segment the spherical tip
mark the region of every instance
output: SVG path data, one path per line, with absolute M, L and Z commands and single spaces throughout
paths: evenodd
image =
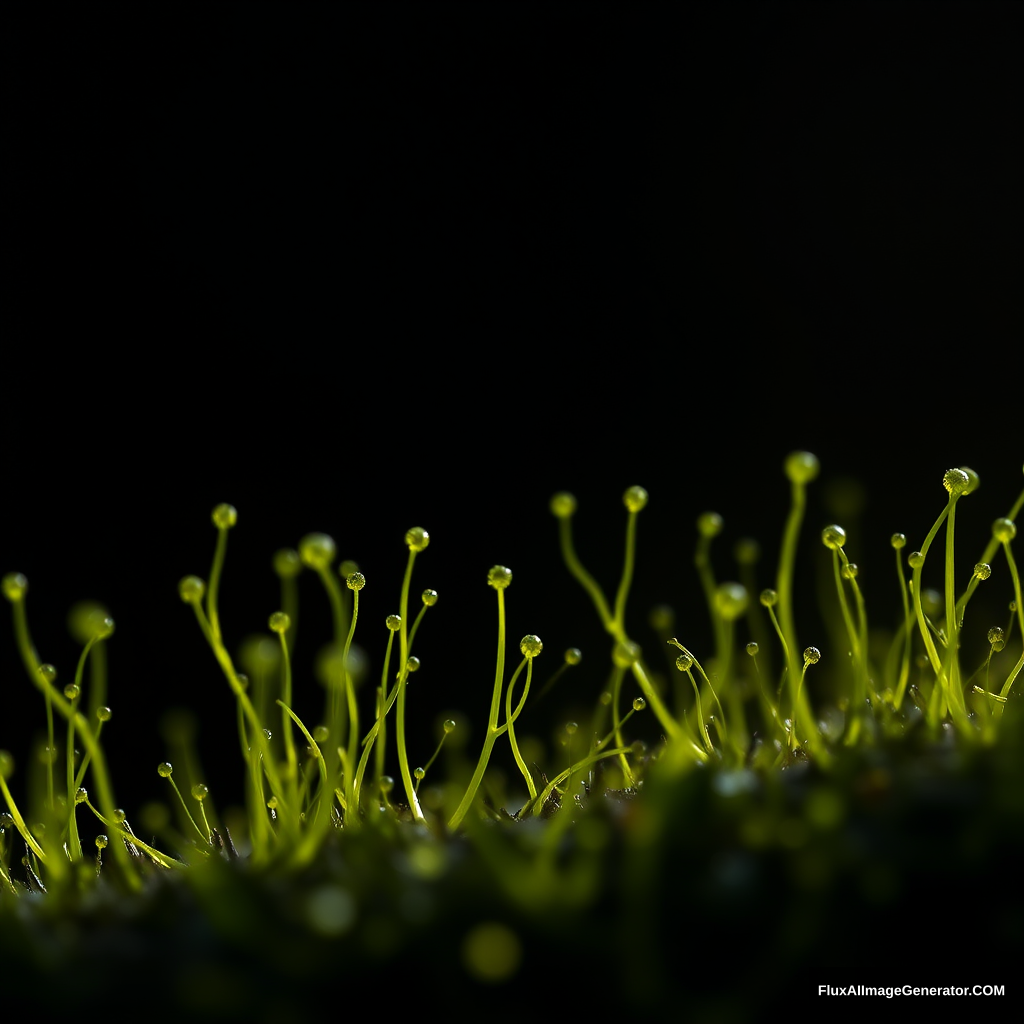
M 290 616 L 286 613 L 282 611 L 276 611 L 269 616 L 268 625 L 271 631 L 281 635 L 287 632 L 291 624 Z
M 749 602 L 747 590 L 742 584 L 735 582 L 723 582 L 716 590 L 714 597 L 715 608 L 725 621 L 734 621 L 740 617 L 746 612 Z
M 785 473 L 791 482 L 799 484 L 810 482 L 816 478 L 820 470 L 820 464 L 816 456 L 809 452 L 803 451 L 794 451 L 787 456 L 784 465 Z
M 204 800 L 208 794 L 208 787 L 202 783 L 197 783 L 192 786 L 191 791 L 193 798 L 200 802 Z
M 675 660 L 675 665 L 680 672 L 685 672 L 691 670 L 693 663 L 693 659 L 688 653 L 680 653 Z
M 906 536 L 902 533 L 897 532 L 897 533 L 892 534 L 890 541 L 892 547 L 897 550 L 902 549 L 906 544 Z
M 708 539 L 715 537 L 721 532 L 724 526 L 724 522 L 722 518 L 718 513 L 712 511 L 708 511 L 703 513 L 698 517 L 697 524 L 698 531 L 701 536 Z
M 573 666 L 579 664 L 582 659 L 582 651 L 578 648 L 573 647 L 566 650 L 564 654 L 564 660 L 567 665 Z
M 438 599 L 438 594 L 436 590 L 427 588 L 421 593 L 421 600 L 426 607 L 433 607 L 436 603 Z
M 646 707 L 646 700 L 642 697 L 638 697 L 633 700 L 632 705 L 634 711 L 643 711 Z
M 808 646 L 803 653 L 805 664 L 817 664 L 821 658 L 821 654 L 820 650 L 812 646 Z
M 405 535 L 405 542 L 411 551 L 416 552 L 421 552 L 429 545 L 430 539 L 429 533 L 422 527 L 416 526 L 407 531 Z
M 822 541 L 825 547 L 831 550 L 837 550 L 844 546 L 846 538 L 846 531 L 840 525 L 832 524 L 823 529 L 821 535 Z
M 760 594 L 759 599 L 762 606 L 769 608 L 773 607 L 777 604 L 778 598 L 777 591 L 771 588 L 765 588 Z
M 977 563 L 974 567 L 973 574 L 975 577 L 982 581 L 989 579 L 991 577 L 992 569 L 990 564 L 986 563 Z
M 512 581 L 512 572 L 507 567 L 499 565 L 495 565 L 488 570 L 487 579 L 488 584 L 498 590 L 506 589 Z
M 5 575 L 0 583 L 5 597 L 12 603 L 23 600 L 28 589 L 28 579 L 21 573 L 17 572 L 13 572 Z
M 178 585 L 179 597 L 184 603 L 191 604 L 198 604 L 202 599 L 205 593 L 206 582 L 197 576 L 190 575 L 184 577 L 180 580 Z
M 395 632 L 400 629 L 402 620 L 400 615 L 396 614 L 389 614 L 386 619 L 386 626 L 391 632 Z
M 289 548 L 277 550 L 273 559 L 273 569 L 280 579 L 288 579 L 297 577 L 302 572 L 302 561 L 297 550 Z
M 623 496 L 623 501 L 628 511 L 632 513 L 640 512 L 647 504 L 649 499 L 648 492 L 641 486 L 635 485 L 628 488 Z
M 1016 527 L 1014 522 L 1008 518 L 1003 517 L 998 519 L 993 523 L 992 530 L 993 537 L 998 541 L 1002 543 L 1008 543 L 1014 539 L 1016 535 Z
M 211 517 L 214 525 L 219 529 L 231 529 L 236 525 L 238 516 L 236 508 L 228 503 L 221 503 L 216 506 L 213 511 Z
M 169 762 L 161 762 L 157 768 L 157 772 L 160 777 L 167 778 L 171 776 L 173 772 L 173 765 Z
M 570 518 L 575 512 L 577 508 L 577 500 L 574 495 L 568 492 L 559 492 L 554 495 L 551 500 L 550 505 L 551 512 L 558 518 Z
M 963 470 L 956 468 L 952 468 L 947 470 L 943 477 L 943 486 L 951 496 L 958 496 L 967 492 L 970 482 L 968 475 Z
M 523 655 L 528 659 L 532 659 L 538 656 L 541 652 L 543 648 L 543 643 L 537 635 L 531 634 L 523 637 L 520 643 L 520 649 Z
M 365 587 L 366 583 L 365 576 L 359 572 L 352 572 L 346 579 L 346 585 L 350 590 L 359 591 Z
M 333 538 L 324 533 L 311 533 L 304 536 L 299 543 L 299 555 L 303 564 L 315 570 L 326 569 L 333 561 L 336 556 L 336 546 Z

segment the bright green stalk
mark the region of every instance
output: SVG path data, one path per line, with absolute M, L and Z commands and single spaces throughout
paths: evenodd
M 343 683 L 348 704 L 349 722 L 349 737 L 347 755 L 348 765 L 355 763 L 357 759 L 359 740 L 358 725 L 359 721 L 354 682 L 351 678 L 348 667 L 350 650 L 358 618 L 359 586 L 351 588 L 353 592 L 353 610 L 349 629 L 343 650 L 342 661 Z M 352 802 L 355 795 L 355 781 L 351 772 L 346 770 L 345 781 L 346 804 L 354 806 Z
M 628 513 L 624 562 L 622 575 L 616 596 L 614 622 L 620 631 L 625 631 L 625 607 L 634 572 L 635 560 L 636 532 L 637 510 L 630 509 Z
M 405 719 L 409 648 L 407 625 L 408 601 L 412 572 L 417 552 L 415 545 L 410 545 L 410 552 L 402 588 L 399 613 L 401 617 L 400 636 L 400 659 L 396 719 L 396 742 L 401 776 L 408 804 L 415 820 L 421 822 L 425 821 L 412 778 L 407 753 L 405 731 Z
M 270 750 L 262 724 L 250 699 L 239 681 L 231 658 L 221 639 L 215 636 L 199 602 L 190 599 L 200 628 L 209 644 L 230 688 L 241 706 L 250 727 L 250 740 L 255 739 L 257 748 L 242 752 L 251 767 L 254 777 L 258 779 L 261 770 L 266 773 L 279 805 L 281 819 L 291 831 L 297 824 L 297 817 L 290 814 L 287 797 Z
M 810 705 L 797 680 L 801 667 L 798 655 L 799 648 L 793 610 L 795 559 L 800 530 L 806 507 L 806 484 L 818 474 L 818 462 L 810 453 L 793 453 L 786 460 L 785 468 L 791 483 L 791 509 L 785 525 L 777 574 L 778 616 L 786 657 L 794 727 L 799 720 L 804 724 L 811 748 L 818 757 L 827 756 L 816 727 Z
M 282 700 L 277 701 L 283 710 L 295 723 L 303 734 L 311 750 L 317 763 L 321 786 L 315 807 L 312 824 L 316 824 L 320 812 L 321 804 L 328 792 L 328 777 L 325 761 L 319 747 L 300 718 Z
M 41 861 L 45 862 L 47 858 L 42 848 L 29 830 L 7 785 L 5 777 L 0 772 L 0 791 L 3 795 L 16 828 L 32 851 Z
M 506 625 L 505 627 L 504 587 L 496 587 L 498 599 L 498 644 L 495 676 L 487 730 L 485 734 L 480 757 L 469 784 L 459 805 L 448 823 L 448 831 L 455 831 L 459 826 L 472 805 L 484 775 L 491 752 L 498 735 L 498 720 L 503 682 Z
M 386 715 L 391 705 L 390 701 L 386 702 L 382 698 L 378 702 L 377 718 L 367 735 L 363 740 L 363 750 L 357 766 L 351 799 L 346 794 L 346 803 L 349 808 L 352 825 L 358 820 L 358 812 L 363 780 L 369 757 L 379 734 L 383 729 Z M 382 671 L 381 692 L 386 689 L 395 630 L 389 629 L 389 636 Z M 397 696 L 397 682 L 393 699 Z
M 520 752 L 515 735 L 514 726 L 515 716 L 512 707 L 513 683 L 510 682 L 506 695 L 506 725 L 513 754 L 517 765 L 526 782 L 531 799 L 535 799 L 537 795 L 535 784 L 531 775 Z M 531 685 L 533 658 L 524 658 L 527 668 L 527 676 L 521 701 L 519 707 L 523 706 Z
M 358 720 L 358 712 L 353 693 L 351 699 L 343 699 L 341 689 L 332 685 L 330 696 L 329 727 L 334 745 L 345 745 L 344 733 L 347 726 L 350 735 L 359 731 Z M 345 611 L 340 581 L 331 573 L 329 564 L 318 564 L 316 570 L 328 596 L 332 611 L 335 644 L 342 647 L 347 632 Z M 343 688 L 347 692 L 352 684 L 343 664 L 342 674 Z M 353 707 L 356 707 L 356 718 L 348 722 L 346 716 L 350 714 Z
M 289 789 L 289 800 L 298 814 L 298 761 L 293 738 L 291 705 L 292 701 L 292 675 L 290 658 L 285 633 L 287 628 L 274 631 L 278 633 L 282 656 L 282 699 L 278 702 L 282 708 L 282 730 L 283 744 L 285 749 L 287 782 Z
M 25 602 L 24 591 L 12 600 L 15 637 L 18 648 L 27 671 L 34 683 L 41 664 L 29 632 Z M 53 757 L 55 746 L 53 707 L 48 689 L 44 691 L 47 720 L 47 805 L 51 812 L 54 808 Z
M 615 620 L 612 615 L 600 587 L 582 565 L 575 552 L 572 539 L 571 516 L 559 516 L 560 545 L 563 557 L 570 571 L 590 596 L 605 629 L 615 637 L 615 632 L 613 627 Z
M 617 665 L 613 671 L 611 708 L 612 730 L 617 746 L 625 749 L 629 749 L 622 738 L 621 729 L 622 722 L 619 713 L 619 703 L 622 684 L 626 669 Z M 635 781 L 632 771 L 624 754 L 619 758 L 626 784 L 632 788 Z
M 906 580 L 900 552 L 905 542 L 901 534 L 894 537 L 897 570 L 900 586 L 904 615 L 903 625 L 904 633 L 904 640 L 899 677 L 894 700 L 894 709 L 899 710 L 906 692 L 910 667 L 911 635 L 910 624 L 912 620 Z
M 54 687 L 41 671 L 36 672 L 36 685 L 45 692 L 49 692 L 54 708 L 66 719 L 74 718 L 76 730 L 92 760 L 92 771 L 97 784 L 101 807 L 106 817 L 113 819 L 116 805 L 104 755 L 85 719 Z M 122 869 L 129 885 L 136 890 L 141 887 L 141 881 L 133 868 L 127 851 L 122 844 L 114 843 L 114 855 Z

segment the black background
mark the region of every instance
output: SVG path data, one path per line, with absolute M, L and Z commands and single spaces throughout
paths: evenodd
M 579 554 L 610 591 L 621 563 L 624 488 L 641 482 L 652 497 L 642 518 L 631 630 L 647 648 L 646 611 L 661 600 L 675 604 L 695 649 L 710 643 L 691 560 L 696 515 L 713 507 L 727 522 L 715 559 L 720 578 L 734 575 L 728 553 L 738 536 L 757 535 L 766 550 L 758 584 L 770 584 L 789 491 L 780 469 L 787 451 L 806 447 L 823 461 L 804 531 L 808 558 L 826 521 L 828 481 L 859 479 L 868 489 L 861 530 L 849 543 L 886 625 L 899 608 L 887 539 L 898 528 L 918 543 L 943 505 L 942 471 L 966 463 L 982 473 L 983 489 L 971 502 L 965 568 L 1020 488 L 1020 10 L 1014 3 L 646 4 L 151 5 L 3 14 L 12 92 L 6 195 L 0 568 L 30 577 L 29 616 L 40 653 L 68 682 L 77 654 L 62 625 L 72 602 L 90 596 L 112 611 L 109 753 L 125 805 L 160 795 L 161 711 L 185 704 L 198 710 L 205 771 L 214 794 L 236 794 L 241 783 L 231 698 L 175 585 L 185 572 L 208 573 L 214 540 L 209 511 L 222 500 L 238 507 L 220 602 L 229 642 L 260 630 L 279 601 L 269 558 L 310 530 L 326 530 L 367 575 L 358 640 L 378 667 L 405 563 L 404 530 L 419 523 L 432 533 L 413 584 L 441 592 L 417 642 L 424 664 L 411 699 L 414 762 L 429 754 L 437 719 L 457 707 L 480 729 L 493 683 L 494 601 L 484 575 L 495 562 L 511 566 L 510 637 L 540 633 L 552 666 L 567 645 L 583 647 L 586 661 L 538 710 L 556 723 L 586 707 L 605 681 L 608 640 L 559 558 L 549 495 L 566 487 L 579 495 Z M 43 722 L 42 701 L 25 680 L 6 624 L 0 633 L 0 743 L 23 757 Z M 308 664 L 329 627 L 323 594 L 305 577 L 295 706 L 315 722 L 321 698 Z M 802 635 L 814 635 L 816 607 L 806 593 Z

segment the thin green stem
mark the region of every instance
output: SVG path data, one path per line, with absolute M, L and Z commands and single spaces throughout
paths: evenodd
M 359 742 L 359 719 L 354 682 L 348 668 L 350 652 L 358 617 L 359 603 L 359 589 L 353 589 L 353 610 L 350 624 L 343 651 L 342 660 L 343 684 L 348 706 L 349 728 L 347 759 L 350 765 L 357 761 Z M 350 772 L 345 772 L 345 785 L 346 801 L 351 805 L 355 795 L 355 780 Z
M 634 573 L 635 557 L 637 512 L 630 510 L 628 514 L 623 572 L 616 595 L 614 621 L 619 629 L 625 630 L 625 608 Z
M 0 790 L 5 800 L 16 828 L 32 851 L 41 861 L 46 862 L 46 856 L 42 848 L 29 830 L 9 789 L 5 778 L 0 774 Z
M 409 647 L 407 627 L 408 601 L 411 578 L 417 552 L 411 546 L 402 588 L 399 614 L 401 618 L 400 633 L 400 658 L 396 720 L 396 742 L 401 776 L 408 804 L 415 820 L 421 822 L 425 821 L 415 788 L 410 770 L 406 746 L 405 724 Z
M 364 776 L 370 754 L 378 737 L 384 726 L 385 717 L 392 703 L 379 700 L 376 721 L 363 741 L 363 750 L 358 762 L 351 798 L 348 797 L 346 788 L 346 802 L 351 820 L 350 825 L 358 820 L 358 810 Z M 382 671 L 381 690 L 386 690 L 390 660 L 395 632 L 390 630 Z M 397 682 L 393 695 L 397 698 Z M 348 761 L 351 765 L 351 756 Z
M 533 779 L 520 752 L 515 736 L 514 723 L 515 718 L 512 707 L 513 687 L 511 682 L 506 693 L 506 725 L 510 743 L 516 763 L 526 782 L 531 799 L 536 798 L 537 792 Z M 523 700 L 520 704 L 521 708 L 529 691 L 532 679 L 533 658 L 523 658 L 527 665 L 527 675 L 524 687 Z
M 502 693 L 505 649 L 505 621 L 504 590 L 496 587 L 498 600 L 498 644 L 495 676 L 488 723 L 480 756 L 472 777 L 460 803 L 448 823 L 448 831 L 455 831 L 459 826 L 472 805 L 484 775 L 494 743 L 498 735 L 498 727 L 497 723 Z
M 590 596 L 605 629 L 614 635 L 613 625 L 615 621 L 610 611 L 601 589 L 591 575 L 584 569 L 575 552 L 572 539 L 571 518 L 565 517 L 559 519 L 560 543 L 563 557 L 570 571 Z
M 282 698 L 278 702 L 282 707 L 282 734 L 286 760 L 286 776 L 289 789 L 289 800 L 296 812 L 298 811 L 298 760 L 295 748 L 292 726 L 292 715 L 290 710 L 292 702 L 292 675 L 291 662 L 284 630 L 278 632 L 282 658 Z

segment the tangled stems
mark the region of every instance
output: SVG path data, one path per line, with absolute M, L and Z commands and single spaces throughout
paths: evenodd
M 647 504 L 648 494 L 642 487 L 632 486 L 624 493 L 623 501 L 628 511 L 626 542 L 623 573 L 617 593 L 614 616 L 599 586 L 583 566 L 576 554 L 572 539 L 571 518 L 576 509 L 576 497 L 566 492 L 557 493 L 551 501 L 551 510 L 559 521 L 561 550 L 567 567 L 591 598 L 605 629 L 616 642 L 616 648 L 633 649 L 638 655 L 630 661 L 629 667 L 640 688 L 670 740 L 678 739 L 682 734 L 680 725 L 671 714 L 652 684 L 647 670 L 639 654 L 639 649 L 627 635 L 624 622 L 626 601 L 632 579 L 635 556 L 636 516 Z

